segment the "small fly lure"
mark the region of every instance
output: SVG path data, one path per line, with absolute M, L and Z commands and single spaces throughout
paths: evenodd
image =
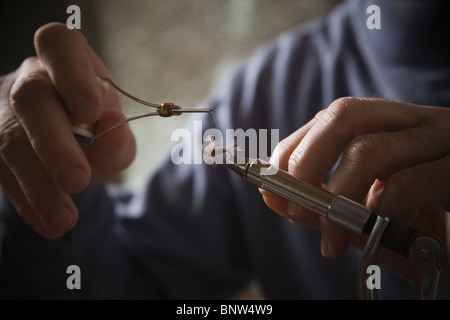
M 218 143 L 213 136 L 207 136 L 204 140 L 202 147 L 204 152 L 203 157 L 204 162 L 208 165 L 223 164 L 225 157 L 225 162 L 229 156 L 233 156 L 234 152 L 242 150 L 237 146 L 237 139 L 235 138 L 232 144 L 225 147 Z

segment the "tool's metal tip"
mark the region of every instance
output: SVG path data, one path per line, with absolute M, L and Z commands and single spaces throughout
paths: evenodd
M 93 138 L 89 138 L 85 136 L 84 136 L 74 133 L 75 138 L 79 144 L 88 145 L 93 144 L 94 140 Z
M 229 168 L 235 172 L 239 175 L 243 177 L 245 177 L 247 172 L 247 169 L 249 161 L 247 158 L 237 157 L 235 156 L 231 156 L 226 160 L 226 164 L 228 168 Z

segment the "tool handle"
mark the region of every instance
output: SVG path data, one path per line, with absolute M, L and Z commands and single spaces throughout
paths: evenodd
M 336 195 L 326 190 L 300 179 L 285 171 L 275 167 L 269 163 L 259 159 L 255 159 L 249 163 L 245 173 L 245 179 L 261 188 L 271 192 L 287 200 L 312 211 L 329 220 L 349 230 L 358 234 L 370 234 L 375 224 L 377 216 L 371 209 L 343 196 Z M 417 231 L 410 227 L 392 220 L 386 228 L 381 242 L 383 246 L 405 256 L 408 256 L 408 248 Z

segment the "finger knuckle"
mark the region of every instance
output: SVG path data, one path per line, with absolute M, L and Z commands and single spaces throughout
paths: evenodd
M 38 60 L 38 58 L 34 56 L 29 57 L 25 58 L 21 65 L 20 69 L 26 69 L 30 67 L 35 67 L 39 65 Z
M 0 77 L 0 102 L 1 108 L 9 108 L 9 96 L 11 88 L 13 85 L 17 76 L 17 70 L 11 73 Z
M 365 136 L 360 136 L 353 139 L 348 146 L 344 157 L 347 160 L 356 163 L 366 163 L 377 157 L 383 149 L 381 140 L 378 136 L 370 135 Z
M 296 172 L 298 172 L 301 165 L 301 161 L 303 157 L 305 151 L 304 150 L 303 144 L 300 144 L 292 153 L 289 157 L 288 162 L 288 171 L 296 176 Z
M 390 176 L 385 185 L 384 192 L 389 194 L 392 199 L 405 200 L 409 198 L 414 197 L 414 191 L 416 188 L 417 182 L 414 175 L 410 174 L 407 170 L 403 170 L 396 173 Z
M 314 117 L 315 123 L 322 121 L 327 118 L 330 111 L 328 107 L 327 109 L 323 109 L 318 112 Z
M 36 96 L 42 93 L 48 86 L 48 80 L 42 73 L 38 72 L 32 72 L 25 75 L 22 75 L 13 85 L 10 92 L 10 99 L 11 107 L 17 112 L 21 112 L 24 108 L 26 109 L 30 104 L 31 106 L 34 99 L 35 101 Z
M 24 145 L 28 140 L 28 138 L 23 128 L 20 123 L 16 120 L 11 120 L 0 129 L 0 154 L 5 158 L 10 158 L 14 156 Z
M 334 118 L 340 119 L 349 117 L 353 114 L 355 109 L 360 108 L 364 104 L 364 100 L 360 98 L 354 97 L 341 97 L 332 102 L 328 109 L 329 114 Z

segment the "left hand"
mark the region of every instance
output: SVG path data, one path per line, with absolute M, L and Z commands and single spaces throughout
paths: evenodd
M 294 175 L 315 185 L 323 187 L 333 193 L 347 197 L 391 218 L 419 229 L 421 233 L 437 235 L 443 241 L 444 251 L 442 265 L 446 268 L 450 245 L 450 223 L 448 210 L 450 202 L 450 108 L 428 107 L 380 99 L 340 98 L 332 103 L 328 108 L 318 113 L 314 119 L 280 143 L 274 152 L 271 162 Z M 366 238 L 352 233 L 303 208 L 297 206 L 266 191 L 261 190 L 264 200 L 269 207 L 299 226 L 322 230 L 321 250 L 323 255 L 331 258 L 340 256 L 351 245 L 362 248 Z M 327 185 L 323 185 L 323 175 L 331 170 L 339 159 L 342 153 L 342 158 L 332 175 Z M 391 267 L 399 273 L 404 273 L 404 269 L 398 265 Z
M 125 118 L 121 110 L 120 101 L 116 91 L 112 88 L 106 89 L 98 83 L 97 76 L 109 76 L 106 67 L 89 45 L 85 37 L 77 30 L 69 30 L 64 23 L 50 23 L 38 29 L 35 35 L 35 45 L 37 56 L 26 59 L 17 70 L 0 78 L 0 185 L 4 194 L 8 196 L 20 216 L 40 235 L 48 239 L 57 239 L 74 227 L 78 219 L 78 209 L 70 195 L 81 192 L 89 186 L 104 182 L 131 163 L 136 151 L 134 135 L 126 124 L 102 136 L 92 145 L 80 145 L 75 139 L 72 131 L 71 120 L 86 124 L 94 124 L 99 131 Z

